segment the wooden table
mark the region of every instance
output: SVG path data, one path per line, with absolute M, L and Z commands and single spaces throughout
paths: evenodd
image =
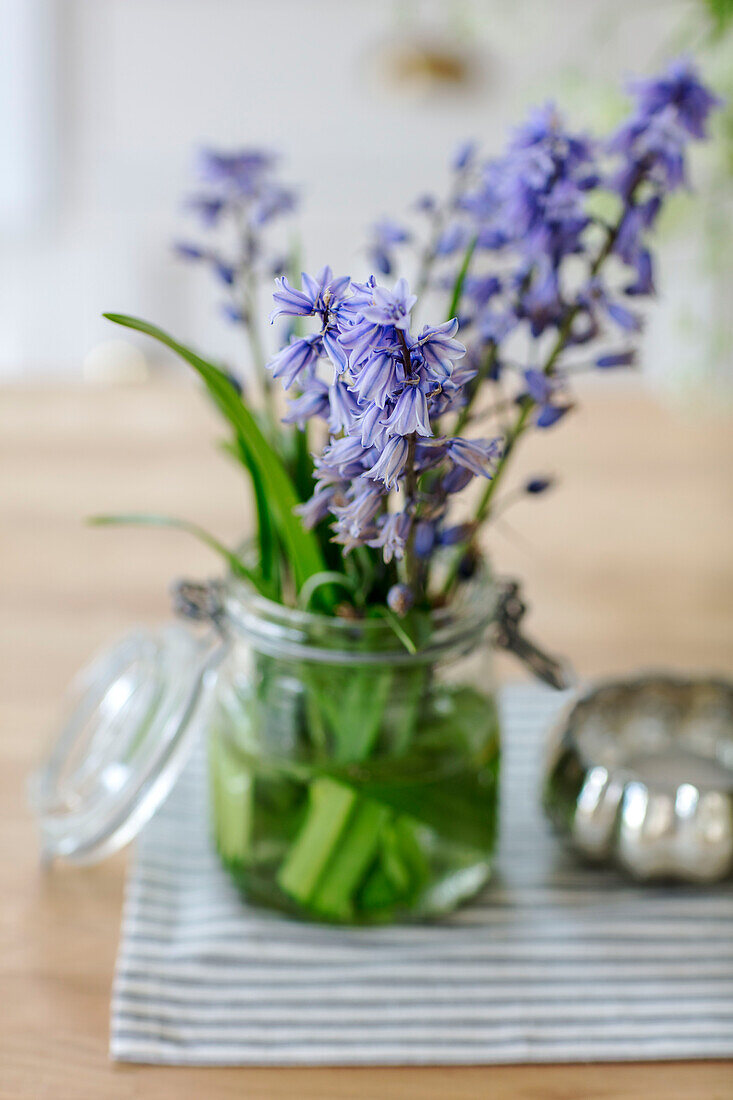
M 3 512 L 0 581 L 0 1096 L 5 1100 L 102 1100 L 108 1098 L 273 1098 L 362 1100 L 415 1097 L 430 1100 L 516 1097 L 608 1100 L 613 1097 L 733 1098 L 733 1068 L 720 1063 L 588 1066 L 579 1065 L 404 1069 L 181 1069 L 110 1065 L 107 1050 L 110 987 L 117 943 L 125 861 L 122 855 L 88 871 L 61 867 L 44 876 L 37 867 L 34 827 L 25 804 L 25 779 L 58 715 L 61 693 L 76 668 L 96 648 L 136 622 L 158 622 L 169 614 L 167 587 L 172 576 L 209 576 L 218 567 L 207 552 L 183 536 L 165 532 L 88 529 L 82 519 L 100 510 L 159 510 L 196 519 L 233 541 L 247 522 L 246 496 L 237 474 L 211 447 L 216 424 L 192 386 L 168 379 L 137 388 L 6 388 L 0 392 L 0 499 Z M 495 533 L 494 556 L 502 569 L 524 575 L 534 608 L 530 625 L 549 645 L 570 655 L 581 674 L 594 675 L 661 665 L 729 671 L 733 668 L 733 434 L 729 420 L 684 420 L 657 407 L 643 392 L 610 383 L 590 388 L 583 414 L 528 446 L 524 471 L 559 470 L 563 483 L 553 496 L 520 503 Z M 501 674 L 517 676 L 517 669 L 502 661 Z

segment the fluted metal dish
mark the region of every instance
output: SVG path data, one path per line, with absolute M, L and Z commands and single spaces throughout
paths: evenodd
M 599 861 L 614 861 L 640 880 L 664 878 L 698 882 L 715 882 L 733 874 L 733 683 L 720 679 L 686 679 L 663 675 L 650 675 L 636 680 L 603 683 L 576 702 L 554 730 L 546 770 L 544 805 L 551 820 L 581 854 Z

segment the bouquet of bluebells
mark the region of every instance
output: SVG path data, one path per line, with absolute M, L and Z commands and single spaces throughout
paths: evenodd
M 244 551 L 229 548 L 191 523 L 159 517 L 102 517 L 102 522 L 154 522 L 186 527 L 222 553 L 231 572 L 269 601 L 356 624 L 379 619 L 411 656 L 428 649 L 434 614 L 457 605 L 483 563 L 481 537 L 518 444 L 527 431 L 552 429 L 574 408 L 571 380 L 580 369 L 608 370 L 633 365 L 641 318 L 637 302 L 654 295 L 653 231 L 668 196 L 687 184 L 687 147 L 705 136 L 708 116 L 717 102 L 688 61 L 679 61 L 659 77 L 633 82 L 630 115 L 612 135 L 600 139 L 575 131 L 552 104 L 534 111 L 498 157 L 486 159 L 470 144 L 454 157 L 451 190 L 442 201 L 427 195 L 417 204 L 422 230 L 383 220 L 370 231 L 371 274 L 356 280 L 326 268 L 296 280 L 265 246 L 265 229 L 293 205 L 293 196 L 276 181 L 272 159 L 260 153 L 209 154 L 205 161 L 207 189 L 194 203 L 209 227 L 234 227 L 238 254 L 189 243 L 180 250 L 189 258 L 210 264 L 230 295 L 226 313 L 249 334 L 254 371 L 244 383 L 145 321 L 114 314 L 109 318 L 167 344 L 194 368 L 232 432 L 226 448 L 249 474 L 257 522 L 256 536 Z M 485 810 L 497 763 L 489 748 L 494 717 L 468 688 L 438 697 L 426 662 L 385 677 L 385 669 L 298 669 L 306 694 L 303 756 L 316 762 L 297 794 L 291 773 L 261 811 L 277 806 L 278 849 L 269 836 L 266 856 L 255 854 L 250 827 L 243 840 L 242 784 L 227 783 L 235 764 L 219 757 L 219 850 L 247 878 L 256 864 L 259 896 L 298 904 L 298 912 L 338 919 L 387 919 L 452 867 L 472 867 L 466 852 L 491 849 L 495 816 Z M 285 345 L 265 362 L 257 320 L 256 287 L 262 273 L 277 271 L 271 322 L 288 323 Z M 262 659 L 254 708 L 288 690 L 270 658 Z M 386 743 L 399 746 L 400 781 L 368 769 Z M 409 248 L 418 259 L 412 287 L 395 269 Z M 550 479 L 535 476 L 523 488 L 529 495 L 546 491 Z M 432 769 L 430 782 L 416 786 L 414 776 Z M 288 401 L 279 404 L 272 383 L 280 383 Z M 272 857 L 269 878 L 261 868 Z
M 571 378 L 583 368 L 605 370 L 633 365 L 641 318 L 635 303 L 654 294 L 653 230 L 668 196 L 687 184 L 687 146 L 705 136 L 707 117 L 718 102 L 686 60 L 672 64 L 662 76 L 632 82 L 633 110 L 615 133 L 601 140 L 573 130 L 553 104 L 533 111 L 498 158 L 482 159 L 473 145 L 465 145 L 453 160 L 454 178 L 446 200 L 423 196 L 416 205 L 428 224 L 421 234 L 386 219 L 372 228 L 369 251 L 378 274 L 357 281 L 326 268 L 295 286 L 292 276 L 278 274 L 271 317 L 289 319 L 289 341 L 265 365 L 257 313 L 257 283 L 267 272 L 284 270 L 291 261 L 268 254 L 262 232 L 295 204 L 294 194 L 276 180 L 272 156 L 252 150 L 233 155 L 209 152 L 202 158 L 206 189 L 191 202 L 209 228 L 234 227 L 239 250 L 228 253 L 209 245 L 180 244 L 182 255 L 210 265 L 228 292 L 225 313 L 248 333 L 261 401 L 251 399 L 252 388 L 153 327 L 133 318 L 110 314 L 111 320 L 148 333 L 177 350 L 198 371 L 234 433 L 230 448 L 252 477 L 259 524 L 256 559 L 236 564 L 263 593 L 276 600 L 303 602 L 302 586 L 321 609 L 357 612 L 379 603 L 400 615 L 448 599 L 479 554 L 478 538 L 519 440 L 530 429 L 548 430 L 574 409 Z M 393 274 L 397 253 L 413 246 L 420 257 L 414 294 L 403 277 L 391 286 L 380 282 Z M 458 525 L 452 518 L 454 498 L 476 479 L 484 484 L 471 519 Z M 271 380 L 280 382 L 290 398 L 281 424 Z M 550 482 L 536 477 L 525 487 L 529 493 L 543 492 Z

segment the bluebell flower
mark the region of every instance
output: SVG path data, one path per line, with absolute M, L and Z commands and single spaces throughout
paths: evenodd
M 406 229 L 391 219 L 384 218 L 371 227 L 370 240 L 368 247 L 368 254 L 375 267 L 381 274 L 388 275 L 392 273 L 394 265 L 393 250 L 399 245 L 409 241 L 410 235 Z
M 471 237 L 469 228 L 459 222 L 454 222 L 442 231 L 435 242 L 434 247 L 435 255 L 441 257 L 453 255 L 459 249 L 465 249 L 468 245 Z
M 317 482 L 312 496 L 303 504 L 296 506 L 295 510 L 300 516 L 305 527 L 312 528 L 316 526 L 333 513 L 331 508 L 337 506 L 334 502 L 339 499 L 345 499 L 346 483 L 330 482 Z
M 213 196 L 197 195 L 189 198 L 186 203 L 187 208 L 196 213 L 205 227 L 210 228 L 216 225 L 226 208 L 226 203 L 224 199 L 219 197 Z
M 477 151 L 477 143 L 473 140 L 466 140 L 456 149 L 451 162 L 451 166 L 454 172 L 461 172 L 472 165 L 475 159 Z
M 318 478 L 322 479 L 326 477 L 347 479 L 348 480 L 358 477 L 364 472 L 372 476 L 371 466 L 377 457 L 376 449 L 365 448 L 356 437 L 346 436 L 333 440 L 324 448 L 322 455 L 314 460 Z M 374 476 L 380 477 L 381 473 Z
M 349 366 L 353 369 L 357 369 L 372 355 L 391 346 L 386 340 L 385 327 L 366 320 L 362 319 L 341 331 L 338 340 L 347 353 Z
M 393 397 L 399 385 L 404 379 L 404 369 L 401 356 L 390 350 L 376 351 L 364 364 L 352 386 L 362 402 L 373 402 L 380 409 L 384 409 L 389 399 Z
M 536 426 L 540 428 L 546 429 L 554 425 L 574 407 L 570 404 L 558 405 L 547 404 L 539 409 L 538 413 L 535 419 Z
M 426 193 L 418 197 L 414 204 L 414 209 L 421 213 L 431 215 L 435 213 L 438 204 L 436 196 Z
M 281 349 L 268 364 L 274 378 L 281 378 L 286 389 L 290 387 L 303 372 L 314 367 L 322 352 L 322 342 L 319 334 L 314 334 L 301 338 L 292 337 L 290 343 Z
M 407 439 L 400 435 L 393 435 L 388 439 L 375 462 L 366 472 L 367 476 L 383 482 L 387 489 L 395 488 L 405 469 L 409 446 Z
M 432 436 L 427 398 L 420 385 L 406 384 L 400 394 L 396 399 L 392 410 L 383 423 L 390 433 L 394 433 L 398 436 L 408 436 L 414 434 L 425 436 Z
M 595 360 L 595 365 L 602 369 L 607 369 L 630 366 L 635 364 L 636 360 L 636 353 L 634 349 L 630 349 L 619 352 L 608 353 L 598 356 Z
M 447 450 L 450 458 L 455 465 L 462 467 L 474 475 L 488 478 L 492 476 L 496 463 L 500 457 L 502 444 L 500 439 L 464 439 L 456 436 L 448 441 Z
M 451 375 L 453 368 L 453 361 L 460 359 L 465 355 L 466 349 L 462 343 L 454 338 L 455 334 L 458 330 L 458 320 L 454 318 L 437 326 L 426 325 L 420 334 L 417 342 L 422 354 L 428 374 L 437 380 L 442 381 Z
M 410 526 L 410 518 L 406 511 L 379 517 L 377 521 L 378 531 L 375 537 L 367 540 L 367 545 L 376 548 L 381 548 L 385 562 L 388 563 L 394 559 L 400 560 L 404 555 L 405 546 Z
M 551 477 L 540 477 L 530 478 L 524 485 L 525 492 L 530 495 L 539 495 L 550 489 L 555 484 L 555 479 Z
M 715 107 L 720 106 L 722 101 L 709 90 L 700 80 L 698 72 L 691 60 L 683 57 L 672 62 L 665 73 L 657 77 L 635 80 L 629 85 L 637 101 L 637 109 L 641 116 L 650 117 L 672 108 L 679 123 L 693 138 L 702 139 L 706 137 L 706 127 L 708 116 Z
M 272 185 L 257 198 L 252 208 L 251 217 L 252 225 L 263 226 L 274 218 L 282 214 L 291 212 L 296 206 L 297 200 L 295 192 L 286 188 Z
M 473 531 L 473 525 L 469 523 L 462 523 L 443 528 L 440 534 L 439 541 L 441 546 L 448 547 L 458 545 L 467 541 Z
M 197 245 L 186 242 L 176 242 L 173 249 L 180 258 L 195 261 L 203 260 L 209 257 L 209 253 L 204 249 Z
M 217 278 L 225 285 L 230 287 L 234 285 L 236 278 L 236 273 L 233 266 L 218 259 L 215 259 L 212 265 Z
M 420 558 L 425 560 L 430 557 L 437 543 L 437 529 L 435 523 L 423 520 L 415 524 L 415 529 L 413 539 L 413 545 L 416 555 Z
M 373 447 L 382 448 L 388 436 L 388 430 L 383 423 L 384 409 L 375 403 L 367 403 L 364 409 L 356 419 L 361 443 L 364 448 Z
M 483 307 L 494 297 L 502 291 L 503 287 L 501 279 L 494 274 L 480 276 L 468 275 L 464 283 L 464 294 L 472 300 L 478 308 Z
M 292 287 L 286 276 L 282 276 L 276 280 L 277 291 L 272 295 L 276 305 L 269 316 L 271 324 L 278 316 L 283 314 L 290 316 L 311 316 L 315 311 L 315 302 L 311 295 L 302 290 Z
M 330 411 L 329 386 L 315 375 L 302 381 L 302 393 L 297 397 L 288 401 L 288 413 L 282 419 L 287 423 L 295 423 L 302 431 L 307 421 L 315 417 L 327 418 Z
M 461 491 L 471 482 L 474 476 L 473 472 L 464 466 L 455 466 L 445 474 L 441 482 L 441 490 L 447 494 L 452 495 Z
M 357 398 L 350 386 L 344 382 L 341 378 L 337 377 L 329 388 L 329 394 L 330 414 L 328 420 L 329 428 L 333 436 L 341 431 L 349 433 L 361 411 Z
M 408 328 L 410 323 L 410 313 L 417 299 L 415 295 L 410 294 L 408 283 L 402 278 L 397 281 L 393 290 L 378 286 L 374 288 L 371 302 L 363 307 L 361 312 L 365 320 L 381 326 L 391 326 L 404 330 Z
M 348 489 L 345 495 L 345 503 L 332 505 L 331 510 L 337 521 L 334 527 L 334 540 L 345 545 L 348 550 L 357 545 L 363 544 L 368 538 L 376 533 L 373 523 L 374 518 L 382 506 L 384 499 L 384 492 L 375 482 L 362 477 L 355 480 Z
M 262 175 L 274 166 L 276 159 L 274 154 L 263 149 L 249 148 L 230 152 L 206 147 L 199 150 L 198 161 L 199 173 L 202 179 L 213 184 L 224 185 L 245 194 L 251 193 Z
M 532 368 L 524 371 L 524 378 L 526 391 L 533 401 L 540 405 L 548 404 L 552 400 L 557 385 L 556 380 L 539 370 Z
M 557 392 L 562 380 L 535 369 L 524 370 L 524 378 L 527 395 L 539 406 L 534 422 L 538 428 L 549 428 L 559 421 L 572 407 L 569 402 L 557 402 Z
M 633 260 L 633 266 L 635 273 L 635 279 L 624 287 L 624 293 L 629 296 L 647 296 L 655 293 L 655 288 L 653 274 L 653 264 L 651 254 L 648 249 L 640 249 Z

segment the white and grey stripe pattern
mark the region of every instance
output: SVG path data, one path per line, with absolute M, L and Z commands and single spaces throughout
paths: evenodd
M 192 762 L 162 809 L 141 835 L 129 876 L 112 1006 L 111 1055 L 118 1060 L 179 1064 L 436 1064 L 733 1057 L 733 889 L 728 885 L 705 891 L 634 887 L 611 871 L 579 867 L 549 833 L 537 804 L 543 737 L 563 698 L 533 686 L 503 692 L 504 748 L 501 839 L 496 878 L 479 900 L 441 925 L 345 930 L 302 924 L 246 908 L 209 846 L 203 752 Z

